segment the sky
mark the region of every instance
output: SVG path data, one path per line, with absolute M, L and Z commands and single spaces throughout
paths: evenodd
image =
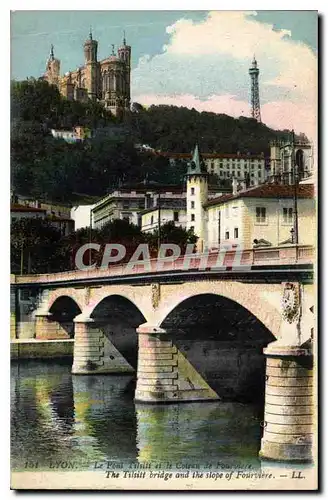
M 128 44 L 132 46 L 132 100 L 145 105 L 158 104 L 169 104 L 236 116 L 250 116 L 250 78 L 248 72 L 254 53 L 260 70 L 260 95 L 262 122 L 275 129 L 294 128 L 297 133 L 303 132 L 312 140 L 316 139 L 317 75 L 317 11 L 14 11 L 11 16 L 11 77 L 19 80 L 31 76 L 37 77 L 43 74 L 51 43 L 55 49 L 55 56 L 61 60 L 61 73 L 75 69 L 83 63 L 83 44 L 92 26 L 93 38 L 98 40 L 98 59 L 104 58 L 112 52 L 111 44 L 120 45 L 125 30 Z

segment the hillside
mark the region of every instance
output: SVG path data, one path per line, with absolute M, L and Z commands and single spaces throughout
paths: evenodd
M 11 113 L 12 119 L 11 152 L 12 165 L 11 174 L 13 191 L 22 194 L 55 201 L 69 201 L 73 192 L 93 196 L 103 196 L 112 188 L 124 182 L 139 182 L 145 179 L 171 184 L 182 182 L 185 169 L 183 161 L 172 167 L 164 157 L 138 152 L 133 145 L 139 143 L 148 144 L 156 150 L 178 152 L 190 152 L 197 140 L 202 152 L 235 152 L 268 153 L 269 140 L 279 137 L 286 137 L 288 131 L 275 131 L 251 119 L 242 117 L 235 119 L 227 115 L 204 112 L 171 106 L 152 106 L 146 110 L 136 102 L 121 124 L 97 103 L 86 103 L 70 102 L 61 97 L 57 89 L 44 81 L 31 79 L 23 82 L 12 82 L 12 100 Z M 52 138 L 50 128 L 70 129 L 78 124 L 94 130 L 94 138 L 70 145 L 61 139 Z

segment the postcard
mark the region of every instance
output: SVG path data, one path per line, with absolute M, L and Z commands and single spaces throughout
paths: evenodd
M 20 11 L 11 13 L 11 271 L 10 282 L 11 394 L 11 489 L 18 490 L 314 490 L 318 489 L 317 424 L 317 187 L 318 11 L 36 11 Z

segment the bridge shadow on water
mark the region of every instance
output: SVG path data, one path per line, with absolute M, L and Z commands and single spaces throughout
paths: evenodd
M 127 375 L 71 375 L 69 365 L 52 362 L 29 361 L 24 363 L 13 363 L 12 370 L 11 432 L 12 466 L 15 470 L 24 469 L 26 462 L 37 461 L 41 470 L 50 470 L 55 463 L 74 463 L 77 469 L 93 468 L 96 461 L 108 461 L 121 464 L 154 462 L 169 463 L 173 466 L 184 464 L 200 467 L 210 463 L 213 468 L 223 464 L 233 466 L 237 463 L 259 465 L 257 456 L 260 444 L 261 430 L 259 417 L 253 405 L 227 402 L 193 403 L 162 405 L 134 404 L 131 382 L 133 378 Z

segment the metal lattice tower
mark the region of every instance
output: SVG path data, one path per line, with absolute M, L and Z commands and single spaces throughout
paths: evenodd
M 261 122 L 260 100 L 259 95 L 259 70 L 257 66 L 257 62 L 254 55 L 251 68 L 250 67 L 249 72 L 251 79 L 251 116 L 259 122 Z

